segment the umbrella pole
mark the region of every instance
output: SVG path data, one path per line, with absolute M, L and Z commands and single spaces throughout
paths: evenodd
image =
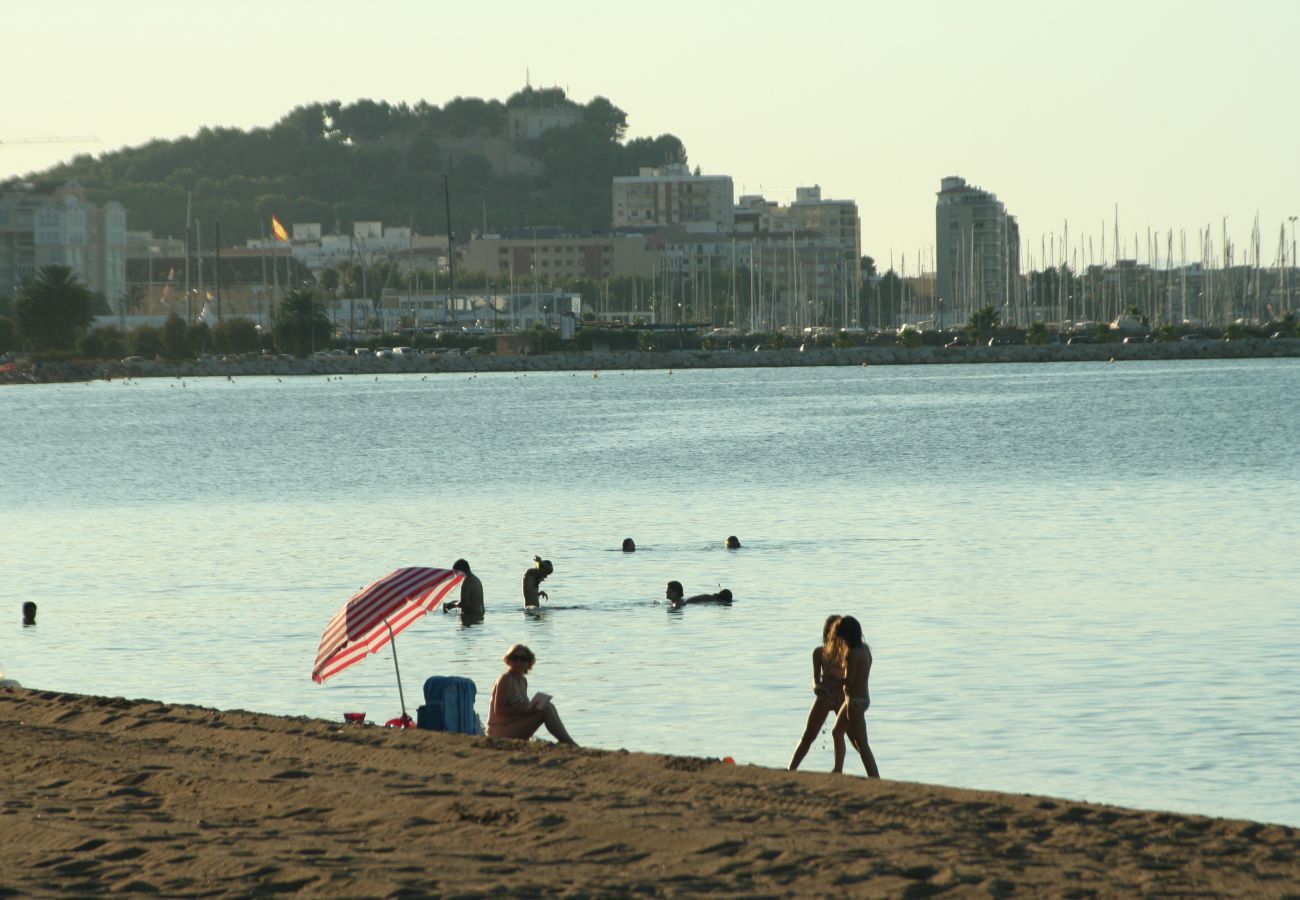
M 387 619 L 383 620 L 389 631 L 390 635 L 390 646 L 392 650 L 399 694 L 399 700 L 401 704 L 403 721 L 407 719 L 407 714 L 404 702 L 404 698 L 395 644 L 395 636 Z

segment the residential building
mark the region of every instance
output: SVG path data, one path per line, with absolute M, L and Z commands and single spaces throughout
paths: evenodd
M 126 211 L 118 201 L 109 201 L 101 206 L 90 202 L 80 184 L 70 182 L 11 183 L 0 189 L 0 291 L 10 292 L 44 265 L 61 265 L 69 267 L 89 289 L 102 295 L 114 308 L 121 301 L 126 289 L 125 267 L 127 242 Z
M 692 174 L 685 164 L 675 163 L 655 168 L 643 166 L 637 176 L 614 176 L 612 187 L 612 224 L 614 228 L 706 224 L 728 232 L 734 225 L 734 188 L 731 176 Z
M 948 321 L 964 322 L 974 310 L 989 306 L 1006 311 L 1012 302 L 1012 286 L 1018 282 L 1020 271 L 1020 240 L 1018 223 L 993 193 L 971 185 L 958 175 L 942 178 L 936 207 L 937 289 L 939 302 L 948 313 Z
M 600 281 L 619 275 L 634 275 L 649 278 L 659 263 L 659 254 L 648 245 L 646 235 L 637 233 L 578 234 L 554 228 L 504 230 L 501 234 L 474 235 L 463 253 L 464 271 L 484 272 L 495 284 L 531 275 L 541 279 L 584 278 Z
M 839 238 L 809 230 L 781 231 L 716 232 L 667 229 L 657 238 L 663 253 L 663 285 L 658 318 L 667 322 L 702 319 L 754 330 L 799 329 L 817 324 L 838 328 L 855 326 L 859 260 L 848 256 Z M 733 274 L 744 283 L 732 282 Z

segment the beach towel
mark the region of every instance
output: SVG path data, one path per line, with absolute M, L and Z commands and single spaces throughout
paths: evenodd
M 422 729 L 470 734 L 482 734 L 474 708 L 476 685 L 471 679 L 457 676 L 432 676 L 425 681 L 424 688 L 425 704 L 417 709 L 417 727 Z

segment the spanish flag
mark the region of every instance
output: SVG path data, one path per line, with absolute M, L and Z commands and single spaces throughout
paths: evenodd
M 273 214 L 271 220 L 272 231 L 275 237 L 281 241 L 288 242 L 289 238 L 286 229 Z

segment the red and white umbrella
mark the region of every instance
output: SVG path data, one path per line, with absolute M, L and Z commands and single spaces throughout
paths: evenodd
M 312 674 L 313 681 L 321 683 L 392 642 L 396 635 L 437 606 L 463 578 L 463 573 L 447 569 L 423 567 L 408 567 L 395 570 L 359 591 L 334 616 L 322 637 Z M 403 722 L 407 719 L 394 645 L 394 662 L 402 704 Z

